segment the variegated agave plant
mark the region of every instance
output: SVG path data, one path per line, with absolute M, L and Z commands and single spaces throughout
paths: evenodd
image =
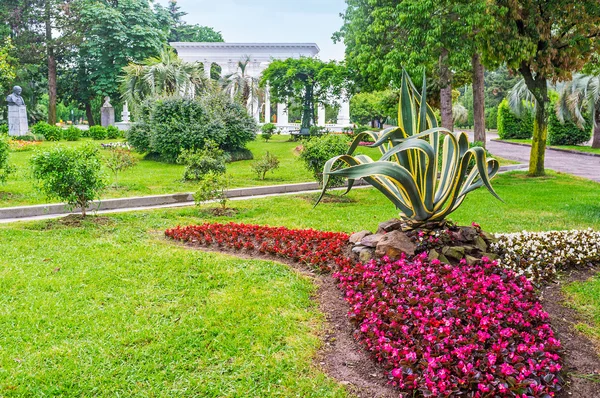
M 348 192 L 352 187 L 355 179 L 362 178 L 381 192 L 401 211 L 401 217 L 413 224 L 442 220 L 459 207 L 468 193 L 482 186 L 486 187 L 496 198 L 500 199 L 491 186 L 490 181 L 498 171 L 499 165 L 495 159 L 486 159 L 485 149 L 478 147 L 470 148 L 467 133 L 453 133 L 444 128 L 438 127 L 433 111 L 426 103 L 426 95 L 425 78 L 423 82 L 423 93 L 419 93 L 407 73 L 403 72 L 399 105 L 398 126 L 386 129 L 380 132 L 366 132 L 358 134 L 353 141 L 347 153 L 330 159 L 324 167 L 323 191 L 317 205 L 321 199 L 328 185 L 329 175 L 348 177 Z M 369 147 L 378 147 L 382 154 L 381 158 L 376 161 L 365 155 L 353 155 L 358 145 L 368 135 L 376 142 Z M 438 171 L 439 141 L 440 134 L 444 135 L 441 167 Z M 473 159 L 476 166 L 469 167 Z

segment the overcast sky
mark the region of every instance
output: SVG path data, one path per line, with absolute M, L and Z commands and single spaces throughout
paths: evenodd
M 183 19 L 189 23 L 209 26 L 221 32 L 226 42 L 283 42 L 316 43 L 321 49 L 319 56 L 323 61 L 331 59 L 342 60 L 344 56 L 344 45 L 340 43 L 334 44 L 331 38 L 332 34 L 341 27 L 342 20 L 339 14 L 345 10 L 345 0 L 177 0 L 181 10 L 188 13 Z M 154 0 L 163 5 L 167 5 L 168 0 Z

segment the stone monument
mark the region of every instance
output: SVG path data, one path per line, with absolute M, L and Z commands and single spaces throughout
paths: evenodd
M 120 122 L 115 123 L 115 126 L 120 130 L 124 131 L 129 130 L 130 126 L 131 126 L 130 117 L 130 113 L 128 110 L 128 104 L 126 101 L 123 106 L 123 110 L 121 114 L 122 116 L 122 121 Z
M 14 136 L 25 136 L 28 132 L 28 125 L 26 107 L 23 99 L 20 95 L 22 91 L 21 87 L 15 86 L 13 89 L 13 93 L 6 98 L 8 105 L 8 117 L 9 135 Z
M 115 124 L 115 115 L 113 106 L 110 103 L 110 98 L 106 95 L 105 100 L 105 101 L 101 108 L 101 126 L 105 127 L 110 126 Z

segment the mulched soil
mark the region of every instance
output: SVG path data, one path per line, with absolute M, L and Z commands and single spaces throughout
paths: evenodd
M 586 322 L 581 315 L 565 304 L 566 299 L 561 288 L 566 284 L 578 281 L 584 281 L 597 274 L 600 269 L 586 269 L 584 270 L 576 270 L 562 277 L 558 282 L 545 287 L 541 289 L 541 303 L 550 316 L 550 323 L 555 331 L 563 347 L 563 358 L 564 370 L 567 377 L 564 391 L 560 392 L 556 397 L 585 397 L 589 398 L 600 397 L 600 358 L 594 343 L 586 336 L 574 328 L 577 323 Z
M 354 329 L 346 316 L 349 308 L 331 275 L 318 274 L 308 267 L 302 264 L 285 260 L 279 257 L 261 253 L 240 251 L 214 247 L 205 247 L 186 244 L 186 247 L 209 252 L 219 252 L 243 258 L 269 260 L 287 264 L 299 272 L 310 277 L 318 288 L 315 298 L 326 318 L 325 332 L 322 337 L 324 344 L 315 361 L 327 374 L 338 381 L 359 398 L 379 398 L 398 397 L 400 392 L 388 384 L 382 370 L 353 338 Z M 599 270 L 588 269 L 576 271 L 564 276 L 560 281 L 541 289 L 541 303 L 550 316 L 551 323 L 564 348 L 563 357 L 564 370 L 566 374 L 566 386 L 556 397 L 580 397 L 591 398 L 600 397 L 600 358 L 593 342 L 581 333 L 574 329 L 574 325 L 582 321 L 581 317 L 572 309 L 565 306 L 565 297 L 561 290 L 563 285 L 571 282 L 585 280 L 596 274 Z
M 45 224 L 45 229 L 52 229 L 56 227 L 73 227 L 71 228 L 81 227 L 85 223 L 90 223 L 94 224 L 98 226 L 109 225 L 115 222 L 113 219 L 105 216 L 99 216 L 89 215 L 85 217 L 79 214 L 70 214 L 64 217 L 50 220 Z

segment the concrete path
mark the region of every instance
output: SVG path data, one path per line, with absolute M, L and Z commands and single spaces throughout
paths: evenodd
M 545 167 L 553 170 L 578 176 L 600 182 L 600 157 L 596 157 L 559 151 L 547 148 L 545 158 Z M 486 136 L 487 140 L 486 146 L 489 152 L 500 157 L 528 164 L 530 156 L 530 147 L 510 144 L 494 141 L 491 139 L 498 139 L 497 134 L 487 132 Z

